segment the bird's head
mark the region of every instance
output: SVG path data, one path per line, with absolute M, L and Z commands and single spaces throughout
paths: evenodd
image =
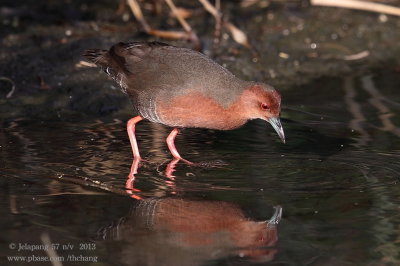
M 246 116 L 251 119 L 257 119 L 257 118 L 265 120 L 271 124 L 276 131 L 283 142 L 285 143 L 285 137 L 283 129 L 280 121 L 281 101 L 281 97 L 279 93 L 271 86 L 266 84 L 260 83 L 254 83 L 247 88 L 244 92 L 244 103 L 246 106 Z

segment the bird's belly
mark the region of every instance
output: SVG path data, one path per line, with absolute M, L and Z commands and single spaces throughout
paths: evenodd
M 155 97 L 151 97 L 150 95 L 143 93 L 133 91 L 129 91 L 129 95 L 133 105 L 135 112 L 138 112 L 140 116 L 152 122 L 161 123 L 160 119 L 158 116 L 156 109 L 156 102 Z
M 212 98 L 204 96 L 201 93 L 193 92 L 186 94 L 174 97 L 168 100 L 162 99 L 157 99 L 156 104 L 156 113 L 161 123 L 171 126 L 178 127 L 193 127 L 214 129 L 223 130 L 230 130 L 242 126 L 247 120 L 242 119 L 240 114 L 234 114 L 230 108 L 225 108 L 215 102 Z

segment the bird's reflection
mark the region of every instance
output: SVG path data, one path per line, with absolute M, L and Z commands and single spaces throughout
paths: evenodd
M 122 247 L 119 251 L 120 262 L 127 265 L 201 265 L 208 261 L 221 259 L 233 256 L 247 257 L 252 260 L 259 262 L 265 262 L 273 259 L 277 251 L 274 247 L 277 241 L 277 225 L 281 218 L 282 210 L 280 206 L 275 207 L 275 213 L 269 221 L 253 221 L 247 218 L 239 207 L 231 203 L 219 201 L 201 201 L 173 198 L 158 198 L 137 201 L 129 216 L 123 218 L 116 224 L 103 229 L 99 231 L 99 239 L 104 240 L 121 241 Z

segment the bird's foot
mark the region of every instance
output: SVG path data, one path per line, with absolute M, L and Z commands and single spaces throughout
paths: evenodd
M 187 160 L 180 157 L 179 158 L 175 158 L 169 163 L 172 164 L 175 166 L 180 161 L 190 166 L 208 168 L 217 168 L 221 167 L 226 166 L 229 164 L 221 160 L 204 161 L 198 162 L 192 162 Z
M 165 175 L 170 178 L 175 176 L 171 175 L 175 170 L 176 165 L 181 161 L 186 164 L 192 167 L 211 168 L 221 168 L 228 165 L 229 164 L 221 160 L 208 161 L 196 162 L 191 162 L 187 160 L 180 158 L 175 158 L 169 162 L 165 170 Z
M 193 166 L 207 168 L 220 168 L 228 165 L 229 164 L 221 160 L 214 160 L 212 161 L 205 161 L 194 163 L 192 163 Z

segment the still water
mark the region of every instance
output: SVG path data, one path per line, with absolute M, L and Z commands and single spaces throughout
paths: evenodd
M 323 79 L 282 92 L 283 104 L 282 120 L 287 138 L 286 144 L 281 143 L 273 129 L 263 121 L 252 121 L 238 130 L 224 132 L 199 129 L 184 129 L 177 138 L 176 144 L 182 156 L 194 162 L 219 162 L 218 167 L 194 167 L 179 163 L 172 170 L 166 171 L 171 161 L 164 139 L 171 129 L 144 121 L 138 124 L 137 136 L 144 161 L 140 164 L 134 180 L 126 180 L 133 160 L 125 128 L 126 117 L 114 117 L 110 119 L 81 121 L 35 121 L 25 118 L 3 124 L 0 137 L 1 169 L 1 265 L 26 265 L 26 262 L 10 262 L 10 258 L 21 257 L 36 263 L 31 265 L 50 265 L 50 262 L 37 262 L 51 257 L 62 261 L 62 265 L 215 265 L 242 265 L 261 264 L 284 265 L 400 265 L 400 90 L 400 79 L 398 73 L 385 70 L 334 79 Z

